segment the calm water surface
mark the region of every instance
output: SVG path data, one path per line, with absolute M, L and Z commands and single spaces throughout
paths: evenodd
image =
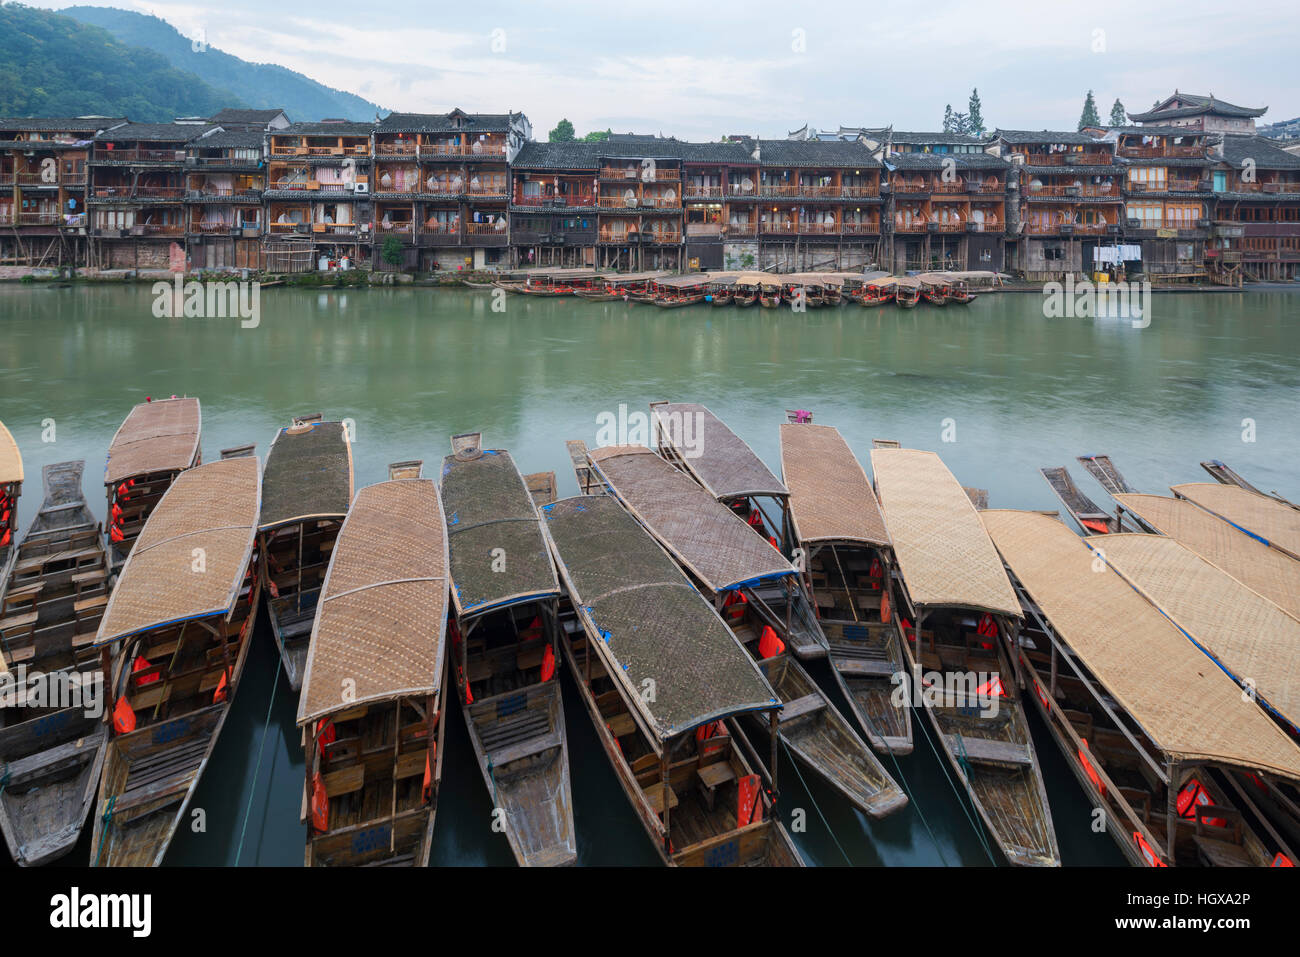
M 1300 295 L 1275 293 L 1155 296 L 1150 328 L 1135 330 L 1127 320 L 1044 319 L 1038 295 L 984 296 L 968 307 L 866 310 L 855 306 L 807 312 L 697 307 L 678 310 L 511 296 L 498 314 L 488 292 L 420 289 L 324 291 L 266 288 L 257 329 L 226 319 L 155 319 L 149 287 L 36 288 L 0 286 L 0 415 L 22 448 L 29 480 L 20 508 L 24 527 L 38 505 L 41 465 L 84 457 L 88 500 L 103 519 L 102 465 L 108 441 L 132 405 L 149 395 L 191 394 L 203 400 L 203 458 L 213 460 L 224 447 L 255 441 L 261 456 L 290 414 L 312 412 L 355 420 L 357 486 L 385 479 L 387 463 L 412 457 L 438 463 L 455 431 L 481 430 L 489 446 L 509 448 L 524 471 L 555 470 L 563 495 L 576 493 L 563 439 L 596 440 L 597 415 L 662 399 L 707 403 L 779 473 L 778 425 L 786 408 L 812 409 L 819 423 L 836 425 L 865 463 L 875 436 L 938 451 L 963 484 L 989 489 L 992 507 L 1057 508 L 1038 467 L 1069 464 L 1084 489 L 1105 507 L 1110 501 L 1073 461 L 1078 454 L 1110 453 L 1135 487 L 1164 493 L 1170 483 L 1205 480 L 1197 462 L 1222 457 L 1258 486 L 1300 498 Z M 278 660 L 264 615 L 259 621 L 244 680 L 194 804 L 206 811 L 206 833 L 180 833 L 168 856 L 170 864 L 301 864 L 305 830 L 299 823 L 303 765 L 293 697 L 277 675 Z M 914 797 L 910 808 L 884 821 L 870 821 L 782 758 L 782 807 L 807 809 L 808 829 L 793 839 L 811 864 L 988 864 L 982 832 L 947 780 L 948 769 L 919 738 L 916 754 L 884 764 Z M 657 857 L 629 808 L 566 674 L 565 695 L 581 864 L 655 864 Z M 436 864 L 510 864 L 509 846 L 489 828 L 491 807 L 456 706 L 452 706 L 433 855 Z M 1121 864 L 1110 837 L 1091 833 L 1089 806 L 1054 745 L 1030 712 L 1065 864 Z M 90 828 L 68 863 L 85 862 Z M 824 663 L 812 673 L 838 699 Z M 53 419 L 55 442 L 42 442 L 43 422 Z

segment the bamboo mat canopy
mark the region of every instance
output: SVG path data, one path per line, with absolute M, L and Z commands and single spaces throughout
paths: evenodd
M 22 458 L 18 447 L 7 427 L 0 421 L 0 484 L 6 484 L 16 482 L 22 482 L 24 477 Z
M 1284 732 L 1243 695 L 1240 688 L 1184 636 L 1182 632 L 1117 574 L 1105 566 L 1095 570 L 1096 557 L 1087 545 L 1057 519 L 1040 513 L 990 509 L 981 516 L 1003 558 L 1060 637 L 1101 684 L 1167 756 L 1178 763 L 1218 762 L 1300 779 L 1300 752 Z
M 620 284 L 630 282 L 652 280 L 673 275 L 669 270 L 607 274 L 602 274 L 599 278 L 606 284 Z
M 501 450 L 480 450 L 475 446 L 444 458 L 440 493 L 446 518 L 450 560 L 451 595 L 457 615 L 463 618 L 520 602 L 558 596 L 559 586 L 551 557 L 540 528 L 540 520 L 527 485 L 508 452 Z
M 781 278 L 770 274 L 758 272 L 741 273 L 735 280 L 735 285 L 778 287 L 781 285 Z
M 603 640 L 592 642 L 627 700 L 639 713 L 641 725 L 661 742 L 705 723 L 741 713 L 774 709 L 781 704 L 752 659 L 719 616 L 645 529 L 609 495 L 568 497 L 543 508 L 544 524 L 573 605 Z
M 283 428 L 278 432 L 269 449 L 263 475 L 263 497 L 259 528 L 265 530 L 281 525 L 315 519 L 341 518 L 346 514 L 354 492 L 353 463 L 347 428 L 341 422 L 308 422 Z
M 1188 500 L 1254 536 L 1300 560 L 1300 511 L 1261 494 L 1238 487 L 1216 483 L 1189 483 L 1170 487 L 1175 496 Z
M 712 280 L 710 274 L 700 273 L 668 276 L 657 280 L 657 286 L 664 288 L 684 289 L 706 284 Z
M 171 623 L 229 613 L 245 580 L 257 528 L 261 489 L 261 462 L 253 455 L 217 461 L 182 472 L 160 500 L 134 545 L 106 607 L 95 641 L 98 647 L 137 633 Z
M 1239 681 L 1250 679 L 1261 701 L 1295 727 L 1300 727 L 1300 622 L 1273 603 L 1169 537 L 1143 534 L 1111 534 L 1094 544 L 1109 564 Z
M 704 405 L 696 403 L 656 403 L 651 405 L 651 414 L 656 425 L 657 440 L 661 447 L 666 446 L 684 466 L 714 497 L 722 501 L 749 496 L 770 496 L 780 498 L 788 496 L 788 490 L 746 443 Z
M 628 445 L 599 448 L 587 453 L 592 467 L 658 541 L 712 592 L 728 591 L 751 583 L 795 574 L 795 569 L 783 556 L 730 509 L 716 500 L 694 480 L 645 446 Z
M 1161 533 L 1176 540 L 1252 589 L 1268 598 L 1295 617 L 1300 618 L 1300 564 L 1281 552 L 1243 534 L 1233 527 L 1186 500 L 1147 494 L 1115 494 L 1115 501 Z
M 446 529 L 436 484 L 430 479 L 401 479 L 371 485 L 358 492 L 337 539 L 322 589 L 305 667 L 296 723 L 303 725 L 336 711 L 400 698 L 433 696 L 440 688 L 444 673 L 448 559 Z
M 914 607 L 946 607 L 975 609 L 1020 618 L 1021 608 L 1003 566 L 968 495 L 935 452 L 898 448 L 875 448 L 870 454 L 881 505 L 907 589 Z
M 791 512 L 797 540 L 802 543 L 825 542 L 849 542 L 888 547 L 890 540 L 879 504 L 861 465 L 837 429 L 830 426 L 782 423 L 780 427 L 782 475 L 790 491 Z
M 115 434 L 109 447 L 105 473 L 105 485 L 112 485 L 131 477 L 154 472 L 179 471 L 190 467 L 198 458 L 201 423 L 200 403 L 197 398 L 158 399 L 136 405 Z

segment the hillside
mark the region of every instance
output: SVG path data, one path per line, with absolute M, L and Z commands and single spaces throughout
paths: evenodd
M 173 67 L 190 72 L 212 86 L 229 91 L 243 104 L 251 108 L 282 108 L 293 121 L 318 121 L 325 118 L 344 118 L 363 121 L 373 119 L 380 107 L 358 96 L 331 88 L 279 65 L 248 62 L 210 46 L 201 52 L 195 51 L 191 40 L 160 18 L 117 8 L 74 6 L 60 11 L 65 15 L 106 30 L 123 43 L 146 48 L 164 56 Z
M 208 115 L 225 106 L 248 105 L 230 91 L 218 89 L 173 66 L 162 54 L 130 48 L 104 30 L 55 13 L 14 4 L 0 5 L 0 116 L 58 115 L 86 115 L 127 116 L 139 121 L 166 121 L 180 115 Z

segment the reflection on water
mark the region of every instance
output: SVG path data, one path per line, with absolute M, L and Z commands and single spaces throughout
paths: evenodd
M 85 458 L 87 498 L 102 520 L 105 503 L 100 478 L 106 445 L 131 406 L 147 395 L 192 394 L 203 399 L 203 455 L 254 440 L 264 456 L 276 429 L 300 412 L 355 420 L 357 486 L 385 479 L 387 462 L 417 457 L 436 464 L 454 432 L 481 430 L 489 446 L 510 448 L 524 471 L 555 470 L 562 494 L 576 493 L 563 439 L 594 441 L 598 415 L 660 399 L 705 402 L 775 468 L 779 467 L 778 425 L 786 408 L 813 409 L 817 422 L 838 426 L 863 461 L 875 436 L 938 451 L 963 484 L 989 489 L 991 506 L 1055 509 L 1057 504 L 1037 468 L 1072 464 L 1076 454 L 1110 453 L 1133 485 L 1148 491 L 1203 478 L 1198 461 L 1220 457 L 1261 487 L 1300 498 L 1294 463 L 1300 458 L 1300 328 L 1292 319 L 1300 299 L 1286 293 L 1153 296 L 1149 329 L 1110 320 L 1044 318 L 1041 296 L 1020 294 L 982 297 L 969 307 L 865 310 L 855 306 L 806 312 L 698 307 L 670 311 L 635 305 L 508 297 L 504 313 L 493 312 L 489 292 L 407 289 L 326 291 L 266 288 L 257 329 L 241 329 L 238 319 L 155 319 L 148 287 L 0 288 L 0 416 L 22 447 L 29 479 L 21 520 L 34 514 L 35 479 L 44 463 Z M 302 757 L 293 697 L 277 675 L 273 640 L 262 616 L 239 694 L 195 801 L 207 829 L 185 824 L 167 859 L 172 864 L 299 864 L 302 860 Z M 809 862 L 826 864 L 980 864 L 988 861 L 969 812 L 947 781 L 951 770 L 922 745 L 914 755 L 884 763 L 914 798 L 908 811 L 872 822 L 782 758 L 782 809 L 804 808 L 809 828 L 792 836 Z M 564 685 L 581 864 L 652 864 L 658 859 L 627 804 L 571 684 Z M 505 837 L 490 831 L 490 799 L 453 702 L 432 858 L 436 864 L 510 864 Z M 1109 837 L 1091 833 L 1090 807 L 1044 729 L 1028 709 L 1066 864 L 1122 862 Z M 1076 468 L 1081 486 L 1105 506 L 1106 495 Z M 824 689 L 839 698 L 828 673 L 812 668 Z M 69 864 L 86 861 L 90 828 Z M 54 443 L 41 442 L 44 420 L 54 420 Z

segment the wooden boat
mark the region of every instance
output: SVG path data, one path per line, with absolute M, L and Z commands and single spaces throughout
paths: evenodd
M 1286 499 L 1275 492 L 1264 492 L 1247 481 L 1229 466 L 1218 460 L 1209 460 L 1200 463 L 1201 467 L 1222 484 L 1236 486 L 1272 499 L 1292 508 L 1300 508 L 1300 506 Z
M 105 658 L 117 650 L 106 705 L 114 733 L 107 746 L 95 813 L 91 862 L 93 866 L 159 866 L 201 779 L 241 681 L 258 594 L 255 549 L 262 472 L 256 456 L 221 459 L 186 471 L 175 478 L 134 545 L 107 605 L 94 643 Z
M 805 308 L 817 308 L 824 304 L 824 289 L 819 276 L 815 279 L 801 277 L 792 279 L 786 276 L 781 288 L 782 301 L 793 306 L 801 302 Z
M 907 755 L 913 748 L 911 710 L 896 692 L 898 676 L 907 676 L 900 634 L 891 616 L 887 588 L 894 565 L 891 543 L 880 508 L 863 469 L 838 431 L 830 426 L 785 423 L 780 426 L 782 474 L 791 494 L 791 519 L 796 545 L 803 557 L 803 573 L 829 644 L 829 659 L 835 678 L 871 745 L 877 750 Z
M 759 283 L 759 301 L 762 308 L 778 308 L 782 301 L 782 289 L 780 281 L 773 277 L 764 275 Z
M 1300 562 L 1300 511 L 1274 499 L 1237 486 L 1214 483 L 1185 483 L 1170 487 L 1175 497 L 1188 500 L 1248 535 L 1254 537 Z
M 8 429 L 0 421 L 0 582 L 7 577 L 9 565 L 17 550 L 18 504 L 24 476 L 22 458 L 17 445 Z
M 897 289 L 897 279 L 893 277 L 885 277 L 866 283 L 860 298 L 856 300 L 861 305 L 867 307 L 876 307 L 895 300 Z
M 896 280 L 894 301 L 902 308 L 913 308 L 918 304 L 921 294 L 921 285 L 918 280 L 908 277 L 901 277 Z
M 465 279 L 463 279 L 460 284 L 473 289 L 491 289 L 497 287 L 498 281 L 494 280 L 485 282 L 476 282 Z
M 332 553 L 311 638 L 297 716 L 307 760 L 302 814 L 309 827 L 304 859 L 307 866 L 427 866 L 441 781 L 444 726 L 441 701 L 446 675 L 445 635 L 448 602 L 446 526 L 436 484 L 421 477 L 419 462 L 390 465 L 390 480 L 358 491 Z
M 578 291 L 593 291 L 597 289 L 598 274 L 593 270 L 577 268 L 535 270 L 527 273 L 524 282 L 514 291 L 524 294 L 545 297 L 553 297 L 574 295 Z
M 844 294 L 843 290 L 845 282 L 844 277 L 837 274 L 823 274 L 823 304 L 827 306 L 837 306 L 842 304 L 844 300 Z
M 104 480 L 109 518 L 106 529 L 111 571 L 116 572 L 129 555 L 133 544 L 171 484 L 181 472 L 200 464 L 201 411 L 198 398 L 174 398 L 148 401 L 136 405 L 115 434 L 108 451 Z
M 902 807 L 906 798 L 872 752 L 825 697 L 812 690 L 815 686 L 796 659 L 785 652 L 806 629 L 815 630 L 822 642 L 819 650 L 825 655 L 825 640 L 793 568 L 776 550 L 748 531 L 744 522 L 672 463 L 641 446 L 616 446 L 588 451 L 589 465 L 614 496 L 677 561 L 768 675 L 784 709 L 776 730 L 795 758 L 828 782 L 866 814 L 880 818 Z M 784 606 L 772 607 L 778 597 L 784 598 Z
M 759 285 L 758 280 L 748 275 L 737 278 L 733 285 L 731 298 L 732 304 L 738 307 L 745 308 L 755 305 L 758 301 Z
M 947 302 L 968 305 L 978 297 L 969 290 L 969 284 L 964 280 L 951 280 L 949 284 L 946 292 Z
M 775 795 L 777 698 L 759 670 L 685 576 L 641 525 L 609 495 L 566 498 L 543 508 L 543 527 L 569 600 L 563 605 L 561 646 L 583 702 L 622 788 L 662 861 L 669 866 L 803 866 L 803 862 L 778 816 L 758 771 L 759 760 L 733 722 L 737 715 L 767 713 L 773 772 L 768 785 Z
M 516 281 L 506 280 L 496 280 L 491 283 L 492 286 L 513 293 L 520 293 L 521 289 L 524 284 L 521 280 Z
M 714 282 L 709 285 L 706 299 L 713 306 L 717 307 L 730 305 L 732 301 L 732 291 L 730 282 Z
M 1110 515 L 1103 510 L 1076 486 L 1066 467 L 1041 468 L 1040 472 L 1067 511 L 1085 534 L 1106 534 L 1121 531 L 1118 517 Z
M 86 504 L 82 490 L 83 461 L 46 465 L 42 471 L 44 501 L 18 549 L 11 573 L 0 584 L 0 652 L 0 672 L 13 697 L 0 708 L 0 757 L 4 786 L 0 791 L 0 826 L 13 861 L 24 866 L 43 865 L 68 853 L 78 841 L 99 785 L 107 727 L 100 712 L 102 684 L 99 659 L 92 645 L 107 598 L 107 557 L 99 525 Z M 28 674 L 47 685 L 41 699 L 29 700 Z M 47 700 L 55 679 L 68 695 L 62 700 Z
M 672 403 L 660 401 L 649 405 L 655 444 L 661 456 L 698 482 L 717 502 L 727 507 L 782 556 L 790 548 L 789 492 L 746 443 L 705 406 L 695 403 Z M 783 582 L 772 581 L 756 586 L 755 592 L 782 623 L 783 636 L 802 660 L 826 657 L 828 642 L 817 622 L 811 598 L 798 580 Z
M 301 690 L 302 674 L 322 583 L 330 555 L 353 494 L 353 463 L 347 426 L 341 422 L 322 422 L 320 414 L 295 417 L 290 426 L 281 429 L 271 443 L 264 470 L 259 530 L 260 575 L 272 630 L 289 683 L 294 692 Z
M 1255 538 L 1241 534 L 1239 530 L 1188 501 L 1169 497 L 1141 494 L 1122 494 L 1114 497 L 1126 522 L 1130 517 L 1141 527 L 1177 541 L 1283 609 L 1295 618 L 1300 618 L 1300 563 Z
M 981 517 L 1015 581 L 1028 623 L 1017 641 L 1018 665 L 1032 689 L 1031 698 L 1092 805 L 1105 811 L 1106 828 L 1126 857 L 1136 866 L 1267 866 L 1283 853 L 1292 864 L 1298 862 L 1283 836 L 1224 783 L 1219 769 L 1264 773 L 1293 782 L 1300 780 L 1300 751 L 1221 670 L 1212 666 L 1181 630 L 1106 563 L 1097 564 L 1093 550 L 1057 520 L 1041 513 L 991 510 Z
M 930 273 L 919 276 L 921 287 L 921 295 L 925 302 L 931 305 L 941 307 L 946 305 L 947 301 L 948 282 L 942 275 Z
M 1109 456 L 1102 455 L 1080 456 L 1076 459 L 1110 495 L 1134 493 L 1138 490 L 1131 487 L 1111 461 Z
M 443 460 L 441 492 L 449 545 L 451 590 L 455 618 L 451 625 L 452 673 L 478 764 L 516 861 L 522 866 L 559 866 L 577 861 L 568 751 L 558 670 L 558 581 L 530 492 L 507 451 L 482 449 L 479 433 L 465 433 L 452 438 L 453 454 Z
M 677 308 L 698 303 L 704 301 L 709 280 L 705 274 L 696 273 L 679 276 L 664 277 L 653 282 L 651 288 L 654 294 L 653 304 L 662 308 Z
M 667 271 L 651 271 L 649 272 L 614 274 L 597 277 L 592 289 L 575 289 L 574 295 L 589 301 L 607 301 L 630 300 L 634 297 L 653 295 L 650 291 L 654 280 L 670 275 Z
M 921 700 L 938 741 L 989 833 L 1010 863 L 1023 866 L 1060 866 L 1060 857 L 1040 768 L 1006 655 L 1005 642 L 1013 643 L 1022 609 L 1001 562 L 968 497 L 937 455 L 923 450 L 877 448 L 870 453 L 876 485 L 902 577 L 888 595 L 891 614 L 904 637 L 904 649 L 912 675 L 911 698 Z
M 1108 536 L 1104 543 L 1089 543 L 1113 570 L 1191 638 L 1196 647 L 1242 687 L 1257 704 L 1294 734 L 1300 727 L 1300 691 L 1291 680 L 1295 649 L 1300 646 L 1300 622 L 1288 612 L 1174 539 L 1159 535 L 1131 533 Z

